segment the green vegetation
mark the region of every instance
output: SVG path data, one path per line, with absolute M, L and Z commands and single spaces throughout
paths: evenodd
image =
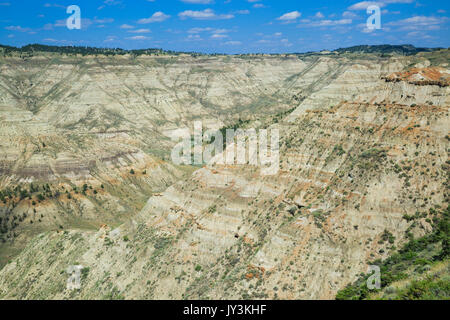
M 374 148 L 363 152 L 360 156 L 361 158 L 366 159 L 378 159 L 386 157 L 386 151 Z
M 387 158 L 387 154 L 385 150 L 381 150 L 374 148 L 362 152 L 358 157 L 362 160 L 358 165 L 359 168 L 365 170 L 377 169 L 380 163 L 381 163 Z
M 398 290 L 393 298 L 396 300 L 450 300 L 450 280 L 449 276 L 440 277 L 440 274 L 434 274 L 432 275 L 428 275 L 425 279 L 421 280 L 413 280 L 409 285 L 402 289 Z
M 79 54 L 84 56 L 87 55 L 104 55 L 108 56 L 117 55 L 124 55 L 129 54 L 134 56 L 147 55 L 180 55 L 181 52 L 163 50 L 155 48 L 136 50 L 126 50 L 118 48 L 102 48 L 75 46 L 52 46 L 37 44 L 30 44 L 32 45 L 27 45 L 20 48 L 9 46 L 0 45 L 0 53 L 2 50 L 4 55 L 19 54 L 26 54 L 30 56 L 37 52 L 55 53 L 71 55 L 75 55 Z
M 102 299 L 107 300 L 124 300 L 125 298 L 121 293 L 119 289 L 117 287 L 113 287 L 109 293 Z
M 219 130 L 222 135 L 223 139 L 223 144 L 224 150 L 226 147 L 226 142 L 227 144 L 226 137 L 227 136 L 226 134 L 227 130 L 234 130 L 241 129 L 247 124 L 251 121 L 249 120 L 242 120 L 240 117 L 237 122 L 235 124 L 224 127 Z M 211 141 L 212 144 L 215 141 Z
M 333 150 L 333 153 L 335 153 L 339 156 L 343 156 L 341 155 L 345 154 L 345 151 L 341 145 L 336 145 Z
M 279 113 L 274 116 L 273 121 L 275 123 L 277 123 L 285 117 L 291 113 L 297 108 L 295 107 L 290 109 L 289 109 L 285 111 Z
M 418 239 L 411 238 L 399 251 L 384 261 L 377 260 L 368 264 L 380 266 L 381 276 L 381 290 L 368 290 L 366 283 L 370 275 L 363 275 L 354 283 L 339 291 L 336 297 L 339 300 L 356 300 L 371 299 L 376 294 L 382 294 L 382 298 L 397 299 L 450 299 L 450 281 L 447 270 L 442 273 L 426 274 L 434 267 L 443 263 L 448 270 L 450 248 L 450 207 L 440 213 L 440 218 L 434 218 L 433 228 L 433 232 Z M 397 290 L 389 285 L 401 280 L 409 282 L 407 286 Z M 385 231 L 381 238 L 394 241 L 393 237 L 389 232 Z
M 324 212 L 324 211 L 320 209 L 313 212 L 312 215 L 314 217 L 314 221 L 315 223 L 318 228 L 322 228 L 324 223 L 329 215 L 330 215 L 330 212 Z
M 86 279 L 89 273 L 90 269 L 89 267 L 86 267 L 81 270 L 82 279 Z
M 386 242 L 387 240 L 390 244 L 394 244 L 395 240 L 395 238 L 392 233 L 387 230 L 385 230 L 381 236 L 381 238 L 379 242 L 379 244 L 382 244 Z
M 19 184 L 14 187 L 10 187 L 0 190 L 0 206 L 2 206 L 0 221 L 0 243 L 4 243 L 8 240 L 13 240 L 18 234 L 14 231 L 19 225 L 22 222 L 28 217 L 27 213 L 18 213 L 14 210 L 21 202 L 26 201 L 34 207 L 32 210 L 35 215 L 37 212 L 36 206 L 40 203 L 48 199 L 58 199 L 61 195 L 57 188 L 53 187 L 48 184 L 39 185 L 31 183 L 29 184 L 22 183 L 24 184 Z M 36 217 L 36 220 L 29 220 L 30 226 L 36 222 L 40 223 L 43 217 L 41 214 L 40 218 Z
M 156 250 L 162 250 L 168 246 L 169 246 L 173 239 L 171 237 L 165 238 L 164 237 L 156 239 L 154 246 Z
M 436 50 L 436 49 L 421 48 L 417 48 L 412 45 L 372 45 L 374 46 L 368 45 L 358 45 L 360 46 L 355 46 L 347 48 L 343 48 L 335 50 L 336 52 L 341 53 L 372 53 L 384 55 L 389 54 L 412 55 L 422 52 L 430 52 Z

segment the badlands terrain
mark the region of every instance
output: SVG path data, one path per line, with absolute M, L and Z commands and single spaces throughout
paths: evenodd
M 449 49 L 418 51 L 406 54 L 401 50 L 344 50 L 308 54 L 227 56 L 165 53 L 82 54 L 44 50 L 14 50 L 0 46 L 0 269 L 0 299 L 334 299 L 338 293 L 365 273 L 372 260 L 386 261 L 409 241 L 432 234 L 448 206 L 450 127 L 449 111 L 450 55 Z M 171 138 L 181 128 L 192 130 L 194 121 L 201 121 L 205 129 L 236 127 L 280 130 L 280 169 L 276 175 L 263 176 L 259 166 L 206 164 L 202 166 L 174 165 L 169 154 L 177 141 Z M 68 266 L 83 265 L 80 290 L 67 290 Z M 448 284 L 448 258 L 441 255 L 440 274 Z M 433 251 L 444 251 L 448 240 L 433 241 Z M 437 272 L 433 264 L 428 269 Z

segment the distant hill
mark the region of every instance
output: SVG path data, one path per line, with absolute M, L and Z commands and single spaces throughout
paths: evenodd
M 417 48 L 412 45 L 360 45 L 346 48 L 342 48 L 335 50 L 335 52 L 342 53 L 371 53 L 390 54 L 413 55 L 422 52 L 430 52 L 441 49 L 443 48 Z
M 132 54 L 137 55 L 162 54 L 166 54 L 177 55 L 183 52 L 178 52 L 153 48 L 137 50 L 127 50 L 119 48 L 97 48 L 93 47 L 71 46 L 51 46 L 39 44 L 30 44 L 20 48 L 9 46 L 0 45 L 0 51 L 2 51 L 6 54 L 13 53 L 23 53 L 46 52 L 66 54 L 96 55 L 100 54 L 105 55 L 119 55 Z
M 162 55 L 166 54 L 175 55 L 183 54 L 198 55 L 206 55 L 206 54 L 194 52 L 182 52 L 153 48 L 134 50 L 127 50 L 119 48 L 101 48 L 82 46 L 53 46 L 38 44 L 31 44 L 19 48 L 5 45 L 0 45 L 0 51 L 7 55 L 14 53 L 23 53 L 46 52 L 66 54 L 97 55 L 123 55 L 127 54 L 136 55 Z M 368 45 L 362 45 L 345 48 L 342 48 L 332 51 L 336 53 L 368 53 L 389 54 L 412 55 L 422 52 L 430 52 L 441 49 L 443 48 L 417 48 L 412 45 L 376 45 L 372 46 Z M 318 52 L 309 52 L 306 54 L 313 54 Z M 217 54 L 209 54 L 213 56 Z

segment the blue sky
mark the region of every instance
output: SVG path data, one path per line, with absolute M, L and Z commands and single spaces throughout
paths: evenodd
M 317 51 L 363 44 L 410 44 L 427 47 L 450 47 L 450 0 L 380 0 L 376 1 L 324 0 L 185 0 L 0 0 L 0 43 L 15 46 L 37 43 L 52 45 L 71 45 L 105 47 L 118 47 L 126 49 L 159 48 L 181 51 L 232 53 L 260 52 L 273 53 Z M 66 20 L 71 15 L 66 12 L 69 5 L 77 5 L 81 8 L 82 30 L 69 30 L 66 26 Z M 366 22 L 370 15 L 366 11 L 369 4 L 377 4 L 381 10 L 381 30 L 367 30 Z

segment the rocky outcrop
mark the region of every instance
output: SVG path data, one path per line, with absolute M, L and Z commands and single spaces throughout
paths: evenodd
M 413 68 L 405 72 L 400 72 L 394 73 L 386 77 L 381 77 L 387 82 L 397 82 L 404 81 L 414 85 L 423 86 L 427 86 L 436 85 L 440 87 L 446 87 L 450 85 L 450 73 L 444 68 L 433 67 L 431 68 Z

